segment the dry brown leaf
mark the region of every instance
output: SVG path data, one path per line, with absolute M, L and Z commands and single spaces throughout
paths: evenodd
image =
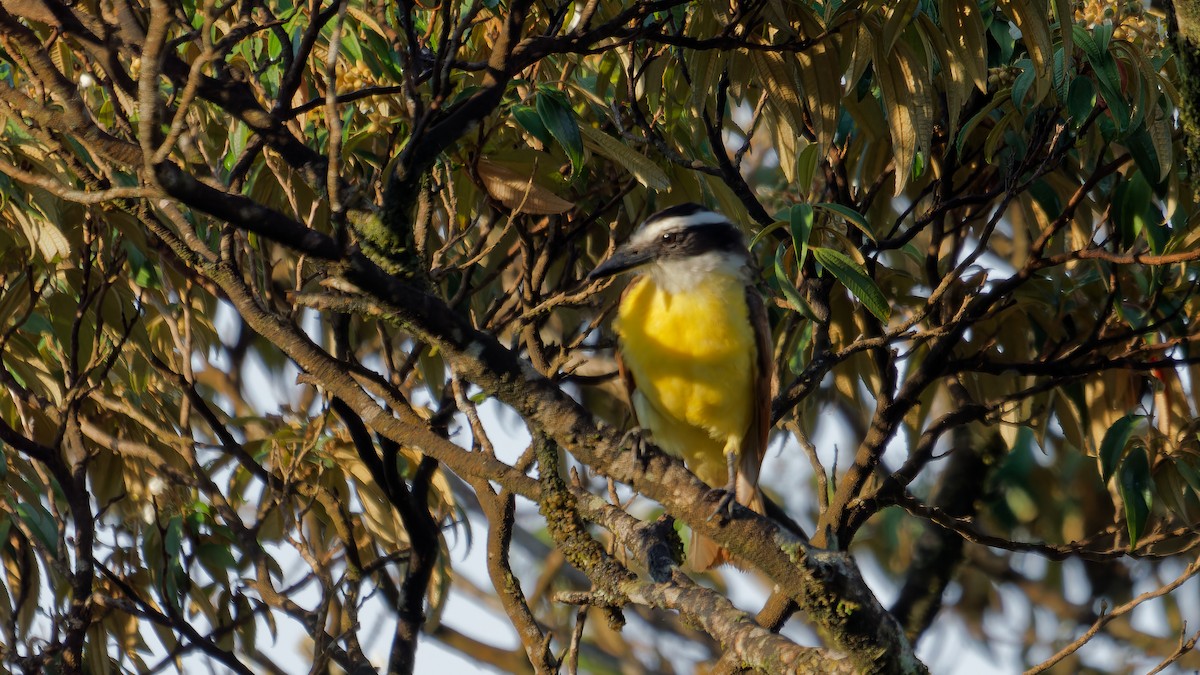
M 549 190 L 537 184 L 534 174 L 525 176 L 508 167 L 486 160 L 480 160 L 477 167 L 478 174 L 489 195 L 501 202 L 504 206 L 516 212 L 537 215 L 561 214 L 573 208 L 574 203 L 561 198 Z

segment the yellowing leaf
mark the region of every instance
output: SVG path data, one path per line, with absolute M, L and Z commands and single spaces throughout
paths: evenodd
M 941 63 L 941 75 L 946 96 L 946 102 L 950 136 L 953 137 L 957 130 L 960 115 L 964 107 L 972 86 L 963 58 L 956 54 L 940 28 L 927 15 L 923 14 L 918 18 L 922 36 L 933 50 Z
M 1073 29 L 1074 19 L 1072 4 L 1069 0 L 1054 0 L 1055 17 L 1058 22 L 1062 40 L 1063 59 L 1065 63 L 1070 63 L 1073 51 L 1073 37 L 1074 33 Z
M 800 139 L 788 124 L 776 118 L 766 122 L 772 133 L 774 140 L 774 148 L 779 157 L 779 164 L 786 180 L 790 183 L 796 183 L 798 173 L 797 164 L 798 156 L 808 144 Z
M 346 8 L 349 14 L 371 30 L 381 36 L 385 36 L 389 35 L 371 14 L 357 7 L 351 5 Z
M 979 3 L 968 0 L 940 0 L 940 21 L 952 54 L 959 60 L 977 89 L 982 92 L 987 92 L 987 43 Z
M 804 134 L 804 118 L 798 89 L 794 74 L 781 53 L 756 50 L 749 53 L 750 60 L 758 75 L 771 104 L 791 128 L 793 133 L 798 136 Z
M 580 129 L 587 145 L 597 152 L 627 169 L 643 186 L 655 190 L 665 190 L 670 188 L 670 182 L 665 172 L 655 163 L 617 139 L 599 130 L 586 125 L 581 125 Z
M 902 193 L 911 174 L 914 158 L 919 150 L 928 152 L 933 126 L 933 107 L 928 73 L 923 63 L 906 43 L 898 41 L 891 55 L 884 55 L 877 50 L 876 57 L 879 79 L 893 144 L 893 155 L 895 162 L 895 195 Z
M 327 446 L 329 455 L 350 478 L 358 494 L 365 526 L 376 539 L 391 548 L 408 544 L 408 537 L 398 514 L 392 507 L 381 487 L 353 448 L 344 443 L 332 443 Z
M 1173 149 L 1171 122 L 1158 104 L 1152 104 L 1147 115 L 1147 131 L 1154 147 L 1159 167 L 1159 173 L 1155 178 L 1155 182 L 1162 181 L 1168 174 L 1173 163 L 1172 155 Z
M 725 53 L 715 50 L 697 52 L 692 71 L 695 78 L 692 83 L 691 94 L 691 105 L 698 110 L 703 109 L 708 96 L 714 91 L 720 71 L 727 61 Z
M 1020 123 L 1022 113 L 1018 109 L 1014 108 L 1008 111 L 992 129 L 985 140 L 984 147 L 984 158 L 988 163 L 992 163 L 1004 140 L 1006 130 Z
M 807 195 L 811 189 L 818 165 L 820 146 L 815 143 L 805 145 L 800 152 L 796 164 L 795 184 L 803 194 Z
M 847 97 L 843 104 L 853 121 L 861 131 L 856 137 L 869 139 L 873 144 L 878 141 L 887 137 L 889 132 L 887 128 L 883 113 L 877 101 L 868 94 L 862 101 L 851 96 Z
M 809 110 L 819 146 L 822 153 L 831 148 L 837 128 L 842 95 L 838 54 L 832 39 L 824 38 L 806 50 L 798 52 L 799 74 L 803 87 L 805 102 Z
M 891 4 L 891 8 L 885 21 L 882 34 L 882 54 L 885 56 L 891 52 L 903 30 L 914 19 L 919 0 L 898 0 Z
M 851 53 L 851 61 L 846 80 L 847 91 L 852 92 L 871 61 L 874 50 L 874 37 L 865 19 L 857 24 L 854 41 Z
M 1088 453 L 1099 457 L 1103 439 L 1111 427 L 1130 410 L 1136 406 L 1138 398 L 1136 376 L 1124 371 L 1108 371 L 1083 383 L 1083 415 L 1088 421 Z
M 14 214 L 21 226 L 30 245 L 36 249 L 46 261 L 53 262 L 68 259 L 71 254 L 71 246 L 69 241 L 55 224 L 46 219 L 31 216 L 23 211 L 14 210 Z

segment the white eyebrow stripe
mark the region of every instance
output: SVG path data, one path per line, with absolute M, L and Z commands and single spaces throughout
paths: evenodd
M 731 224 L 725 216 L 709 210 L 685 216 L 674 216 L 651 221 L 644 224 L 642 228 L 633 237 L 640 242 L 645 242 L 659 238 L 664 233 L 671 230 L 681 229 L 690 226 L 714 224 Z

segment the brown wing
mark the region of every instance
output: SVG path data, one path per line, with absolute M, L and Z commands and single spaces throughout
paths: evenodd
M 633 397 L 636 386 L 632 373 L 625 364 L 619 344 L 614 354 L 618 370 L 619 377 L 624 387 L 631 416 L 636 425 L 641 423 L 637 420 Z M 626 295 L 634 284 L 630 282 L 622 292 L 618 303 L 618 307 L 624 300 Z
M 754 331 L 757 355 L 755 360 L 756 370 L 754 383 L 751 425 L 743 439 L 737 472 L 736 498 L 738 502 L 759 513 L 765 512 L 758 486 L 760 468 L 767 448 L 770 428 L 771 404 L 775 390 L 775 376 L 773 364 L 773 344 L 767 312 L 761 298 L 753 287 L 746 287 L 746 302 L 749 312 L 749 318 Z
M 618 348 L 615 352 L 615 358 L 619 377 L 624 387 L 630 412 L 636 423 L 641 423 L 636 421 L 636 410 L 634 404 L 633 397 L 636 386 L 632 373 L 625 364 L 621 350 Z

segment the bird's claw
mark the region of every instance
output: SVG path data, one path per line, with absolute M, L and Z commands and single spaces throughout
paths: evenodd
M 727 453 L 726 457 L 728 472 L 728 483 L 722 488 L 714 488 L 714 491 L 721 493 L 716 507 L 708 519 L 710 521 L 718 517 L 723 520 L 732 518 L 736 501 L 737 485 L 737 458 L 735 454 Z
M 707 520 L 711 522 L 714 518 L 721 522 L 727 519 L 731 519 L 733 515 L 734 505 L 736 502 L 736 490 L 727 488 L 713 488 L 713 492 L 721 493 L 717 504 Z
M 633 427 L 623 435 L 620 443 L 621 447 L 630 449 L 634 454 L 634 456 L 644 467 L 648 461 L 650 444 L 646 438 L 642 427 Z

